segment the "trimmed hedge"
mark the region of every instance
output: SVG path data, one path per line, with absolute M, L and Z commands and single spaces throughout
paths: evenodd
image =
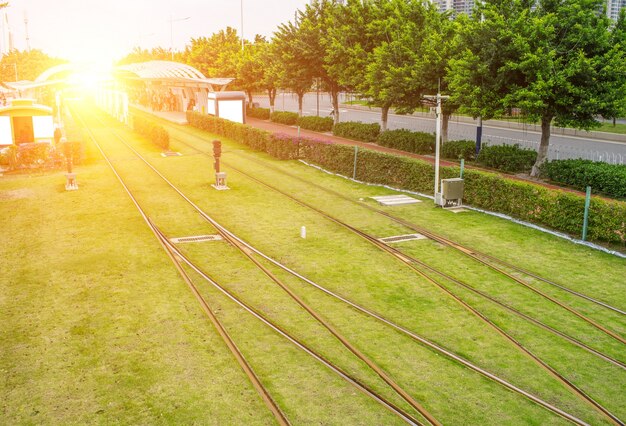
M 388 130 L 383 132 L 378 136 L 377 141 L 378 145 L 384 146 L 404 151 L 420 154 L 432 154 L 435 150 L 435 135 L 423 132 L 415 132 L 405 129 L 400 129 L 398 130 Z
M 528 183 L 509 179 L 493 173 L 465 169 L 465 200 L 468 204 L 491 211 L 503 213 L 519 219 L 538 224 L 579 236 L 582 229 L 585 198 L 581 196 Z M 284 135 L 273 135 L 268 132 L 225 120 L 189 111 L 187 117 L 190 125 L 215 133 L 269 153 L 277 158 L 290 159 L 302 158 L 340 174 L 351 176 L 353 171 L 354 147 Z M 431 193 L 434 176 L 433 165 L 421 160 L 363 149 L 359 151 L 357 159 L 357 179 L 368 182 L 383 184 L 419 192 Z M 588 239 L 612 242 L 626 245 L 626 203 L 592 198 L 590 209 Z M 441 178 L 458 177 L 459 167 L 440 167 Z
M 254 108 L 250 108 L 246 109 L 246 115 L 250 117 L 267 120 L 270 119 L 270 109 L 266 108 L 261 108 L 258 107 Z
M 459 140 L 457 141 L 449 141 L 442 144 L 441 149 L 441 156 L 444 158 L 457 160 L 464 159 L 468 161 L 472 161 L 475 160 L 475 147 L 476 145 L 475 141 L 465 140 Z
M 320 132 L 330 132 L 333 128 L 334 120 L 330 117 L 306 116 L 302 116 L 304 117 L 299 117 L 296 124 L 302 128 Z
M 544 163 L 541 170 L 543 175 L 553 181 L 568 185 L 584 191 L 587 186 L 591 186 L 593 191 L 617 198 L 626 198 L 626 165 L 613 165 L 602 162 L 596 162 L 589 160 L 575 159 L 577 160 L 556 160 Z
M 533 150 L 523 149 L 517 145 L 502 145 L 486 146 L 482 148 L 476 160 L 479 164 L 506 172 L 514 173 L 519 172 L 530 172 L 537 157 L 537 152 Z
M 271 114 L 271 121 L 287 125 L 295 125 L 298 120 L 299 116 L 297 113 L 284 111 L 276 111 Z
M 132 116 L 133 129 L 138 133 L 148 138 L 154 144 L 165 150 L 169 150 L 170 139 L 169 134 L 162 126 L 158 125 L 151 121 L 143 118 L 137 115 Z
M 376 142 L 381 130 L 380 125 L 377 123 L 347 122 L 341 122 L 334 125 L 333 130 L 333 135 L 366 142 Z

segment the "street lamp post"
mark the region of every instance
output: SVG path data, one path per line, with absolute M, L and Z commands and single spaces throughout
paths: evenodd
M 423 97 L 427 99 L 432 99 L 436 100 L 436 125 L 435 168 L 435 173 L 434 192 L 435 204 L 439 200 L 437 199 L 439 192 L 439 175 L 440 159 L 441 125 L 441 119 L 442 109 L 441 105 L 442 99 L 446 99 L 450 96 L 443 96 L 439 93 L 436 95 L 427 95 Z
M 171 56 L 171 60 L 174 61 L 173 40 L 173 22 L 176 22 L 188 20 L 191 18 L 189 16 L 187 17 L 175 19 L 172 18 L 172 15 L 170 15 L 170 20 L 169 18 L 170 26 L 170 38 Z

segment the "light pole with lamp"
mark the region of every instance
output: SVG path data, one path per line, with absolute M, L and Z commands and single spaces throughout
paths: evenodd
M 436 100 L 436 130 L 435 153 L 435 171 L 434 194 L 434 199 L 436 204 L 438 204 L 438 197 L 440 197 L 439 188 L 439 177 L 440 155 L 441 133 L 441 119 L 442 109 L 441 105 L 442 99 L 448 99 L 450 96 L 443 96 L 439 93 L 436 95 L 425 95 L 424 98 L 431 100 Z
M 172 18 L 172 15 L 170 15 L 170 20 L 169 18 L 170 26 L 170 38 L 171 56 L 171 60 L 174 61 L 173 40 L 173 22 L 185 21 L 190 19 L 189 15 L 188 17 L 187 17 L 175 19 Z

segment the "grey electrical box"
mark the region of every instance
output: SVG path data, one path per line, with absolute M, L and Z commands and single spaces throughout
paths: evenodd
M 437 204 L 443 207 L 458 207 L 462 205 L 462 201 L 464 193 L 464 180 L 460 178 L 453 178 L 449 179 L 442 179 L 441 184 L 441 193 Z

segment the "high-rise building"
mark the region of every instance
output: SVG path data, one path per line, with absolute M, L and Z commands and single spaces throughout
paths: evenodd
M 620 11 L 622 8 L 626 8 L 626 0 L 607 0 L 607 16 L 611 19 L 615 21 L 618 19 Z
M 441 12 L 452 10 L 455 15 L 462 13 L 465 13 L 471 15 L 475 4 L 475 0 L 431 0 L 434 4 L 438 6 Z M 613 20 L 617 20 L 621 9 L 626 7 L 626 0 L 606 0 L 606 12 L 608 17 Z
M 474 0 L 432 0 L 433 3 L 439 7 L 440 12 L 452 10 L 455 15 L 463 13 L 471 15 L 475 3 Z

